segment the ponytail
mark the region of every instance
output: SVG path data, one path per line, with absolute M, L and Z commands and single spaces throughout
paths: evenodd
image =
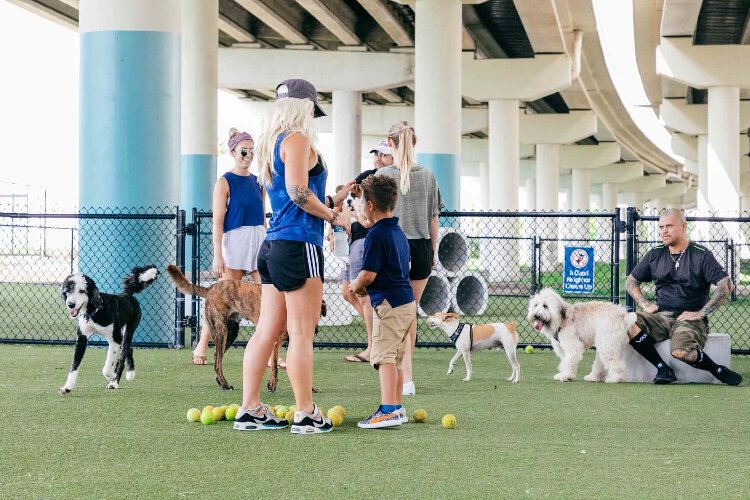
M 402 194 L 408 193 L 410 189 L 410 178 L 411 170 L 415 164 L 415 158 L 414 147 L 416 144 L 416 135 L 414 129 L 405 121 L 401 121 L 394 124 L 389 130 L 388 135 L 395 147 L 393 152 L 394 162 L 400 172 L 400 190 Z

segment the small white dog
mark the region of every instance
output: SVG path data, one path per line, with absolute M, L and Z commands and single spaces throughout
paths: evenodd
M 629 313 L 622 307 L 608 302 L 592 301 L 572 304 L 565 302 L 553 289 L 545 288 L 529 299 L 528 320 L 533 322 L 535 330 L 543 333 L 550 341 L 554 351 L 560 360 L 558 372 L 553 378 L 562 382 L 575 380 L 578 366 L 586 349 L 596 347 L 596 356 L 590 373 L 584 377 L 585 381 L 604 381 L 608 383 L 617 383 L 625 381 L 625 364 L 628 342 L 627 330 L 636 322 L 636 313 Z
M 438 312 L 428 317 L 428 327 L 433 328 L 440 328 L 448 335 L 456 348 L 457 352 L 450 361 L 447 374 L 451 375 L 459 356 L 463 356 L 466 369 L 466 375 L 463 381 L 471 381 L 473 370 L 471 360 L 471 351 L 479 351 L 492 348 L 502 347 L 512 368 L 512 375 L 506 379 L 517 384 L 520 380 L 520 365 L 516 356 L 518 337 L 516 330 L 516 323 L 498 323 L 479 325 L 472 325 L 459 322 L 459 314 Z

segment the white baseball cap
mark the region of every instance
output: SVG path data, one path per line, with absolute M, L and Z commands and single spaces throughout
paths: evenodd
M 370 153 L 373 153 L 378 152 L 383 154 L 392 155 L 391 149 L 390 148 L 386 140 L 380 140 L 370 151 Z

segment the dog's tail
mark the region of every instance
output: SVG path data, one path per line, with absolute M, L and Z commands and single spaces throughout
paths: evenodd
M 126 295 L 133 295 L 142 291 L 153 283 L 159 275 L 157 268 L 153 265 L 148 265 L 143 267 L 134 267 L 131 272 L 132 273 L 123 280 L 123 290 Z
M 188 295 L 192 295 L 206 298 L 208 288 L 207 288 L 192 284 L 188 281 L 178 267 L 173 264 L 169 264 L 166 269 L 167 273 L 174 283 L 177 289 L 182 293 Z

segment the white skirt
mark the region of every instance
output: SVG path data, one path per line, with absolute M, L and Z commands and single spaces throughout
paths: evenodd
M 223 234 L 222 241 L 222 253 L 225 267 L 231 269 L 242 270 L 250 272 L 257 270 L 257 256 L 260 248 L 265 238 L 266 230 L 263 226 L 243 226 L 232 230 Z

